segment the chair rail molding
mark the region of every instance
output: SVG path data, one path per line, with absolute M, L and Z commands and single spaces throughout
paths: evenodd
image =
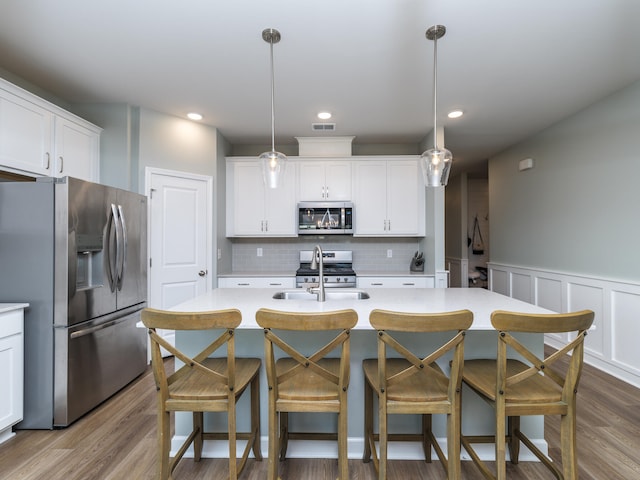
M 640 334 L 640 324 L 637 320 L 637 313 L 640 309 L 640 284 L 597 277 L 490 262 L 488 266 L 489 290 L 561 313 L 589 308 L 595 312 L 595 320 L 585 341 L 585 362 L 635 386 L 640 388 L 640 351 L 637 347 L 636 340 Z M 556 349 L 565 338 L 554 334 L 547 334 L 544 342 Z

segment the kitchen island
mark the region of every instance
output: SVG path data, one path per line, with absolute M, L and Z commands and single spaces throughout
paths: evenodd
M 236 352 L 238 356 L 263 356 L 263 332 L 254 319 L 257 309 L 264 308 L 295 312 L 322 312 L 350 308 L 357 312 L 359 319 L 351 337 L 351 379 L 348 398 L 349 458 L 361 458 L 363 450 L 363 398 L 364 382 L 361 363 L 364 358 L 374 358 L 377 353 L 376 336 L 369 324 L 369 314 L 374 308 L 410 312 L 439 312 L 469 308 L 474 314 L 474 322 L 465 339 L 465 358 L 496 358 L 496 334 L 490 323 L 491 312 L 498 309 L 534 313 L 553 313 L 540 307 L 482 289 L 388 289 L 384 288 L 367 290 L 369 299 L 328 299 L 325 303 L 314 300 L 277 300 L 272 296 L 281 289 L 274 288 L 254 289 L 213 289 L 203 295 L 174 307 L 175 311 L 200 311 L 236 308 L 241 311 L 243 320 L 236 334 Z M 493 432 L 493 411 L 466 387 L 463 392 L 462 427 L 465 435 Z M 324 458 L 337 457 L 337 442 L 315 442 L 290 441 L 287 457 Z M 335 431 L 335 415 L 321 414 L 299 416 L 290 415 L 291 430 Z M 176 345 L 187 353 L 196 353 L 214 337 L 200 332 L 176 332 Z M 522 428 L 543 451 L 547 451 L 542 417 L 522 417 Z M 389 458 L 423 459 L 421 447 L 416 443 L 392 442 L 389 446 Z M 263 452 L 267 452 L 267 389 L 266 375 L 263 368 L 261 375 L 261 430 Z M 389 431 L 417 431 L 419 420 L 417 416 L 403 415 L 390 418 Z M 174 446 L 178 444 L 191 429 L 191 415 L 177 413 Z M 445 419 L 443 415 L 433 415 L 434 433 L 444 449 L 446 444 Z M 205 442 L 203 457 L 220 457 L 226 455 L 226 446 L 215 442 Z M 543 335 L 521 337 L 521 341 L 539 355 L 543 352 Z M 241 422 L 248 419 L 248 398 L 242 398 L 238 405 L 238 429 L 249 428 Z M 219 416 L 208 416 L 205 421 L 216 428 L 224 428 L 227 421 Z M 493 459 L 493 446 L 488 444 L 478 450 L 484 459 Z M 524 449 L 520 460 L 528 460 L 534 458 Z M 433 345 L 441 343 L 442 337 L 433 335 Z M 447 372 L 448 368 L 446 359 L 440 366 Z M 357 289 L 336 289 L 344 292 Z M 311 337 L 308 348 L 313 349 Z M 463 460 L 468 458 L 463 451 Z

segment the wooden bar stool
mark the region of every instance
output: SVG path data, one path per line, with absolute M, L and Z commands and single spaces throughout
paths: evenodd
M 347 435 L 347 394 L 350 370 L 350 330 L 357 324 L 357 313 L 351 309 L 318 313 L 293 313 L 260 308 L 256 315 L 257 322 L 265 331 L 265 357 L 269 396 L 269 435 L 268 480 L 276 480 L 278 476 L 278 458 L 284 461 L 289 439 L 338 440 L 338 464 L 340 480 L 348 480 Z M 289 432 L 288 412 L 333 412 L 338 414 L 337 434 L 327 433 Z M 321 331 L 337 331 L 336 335 L 329 342 L 318 347 L 313 342 L 314 334 Z M 286 331 L 306 332 L 298 348 L 292 346 L 283 339 Z M 300 348 L 311 348 L 318 350 L 311 354 L 301 352 Z M 339 350 L 339 357 L 326 358 L 333 350 Z M 276 361 L 275 349 L 287 355 Z
M 378 310 L 370 312 L 370 324 L 377 330 L 378 355 L 376 359 L 364 359 L 363 366 L 365 381 L 365 432 L 365 446 L 363 461 L 368 462 L 372 456 L 380 480 L 386 479 L 387 467 L 387 446 L 389 440 L 418 441 L 422 443 L 426 461 L 431 463 L 431 446 L 435 450 L 450 480 L 460 479 L 460 393 L 464 353 L 464 334 L 473 322 L 473 313 L 468 310 L 439 313 L 407 313 Z M 412 337 L 447 332 L 446 342 L 424 357 L 422 352 L 418 355 L 408 349 L 398 341 L 398 332 L 410 332 Z M 387 418 L 389 414 L 422 414 L 421 434 L 389 434 L 387 428 Z M 431 414 L 447 414 L 447 440 L 448 460 L 444 455 L 431 430 Z M 435 362 L 449 352 L 453 354 L 449 378 Z M 378 399 L 379 434 L 373 432 L 373 402 L 374 394 Z M 375 440 L 379 440 L 379 459 L 376 453 Z M 393 358 L 387 356 L 387 347 L 393 351 Z
M 506 478 L 506 443 L 509 447 L 511 463 L 518 464 L 520 440 L 554 473 L 557 479 L 578 479 L 576 449 L 576 395 L 583 362 L 584 339 L 593 321 L 594 313 L 588 309 L 579 312 L 560 314 L 530 314 L 502 311 L 494 311 L 491 316 L 492 325 L 498 332 L 497 359 L 466 360 L 462 380 L 495 409 L 496 435 L 462 436 L 462 443 L 484 476 L 489 479 L 496 478 L 502 480 Z M 534 445 L 520 429 L 520 415 L 553 415 L 561 415 L 561 435 L 562 471 Z M 525 347 L 516 337 L 523 333 L 565 333 L 576 332 L 576 336 L 561 349 L 542 359 Z M 491 472 L 471 446 L 475 443 L 495 443 L 496 475 Z M 561 373 L 551 368 L 554 363 L 568 354 L 570 355 L 568 371 Z M 516 353 L 520 359 L 508 359 L 508 353 Z
M 158 395 L 158 451 L 159 459 L 158 478 L 162 480 L 171 479 L 173 471 L 191 443 L 194 445 L 194 461 L 200 460 L 204 440 L 229 440 L 229 479 L 236 480 L 244 467 L 251 448 L 256 459 L 261 461 L 259 406 L 259 374 L 261 360 L 257 358 L 235 358 L 235 329 L 241 322 L 241 312 L 235 309 L 201 312 L 172 312 L 146 308 L 141 313 L 143 324 L 148 328 L 151 341 L 152 364 Z M 220 335 L 202 351 L 193 357 L 180 351 L 157 334 L 157 329 L 182 330 L 199 330 L 222 329 Z M 170 431 L 170 413 L 178 411 L 193 411 L 193 430 L 172 460 L 170 457 L 171 438 Z M 236 402 L 249 384 L 251 388 L 251 432 L 236 432 Z M 228 428 L 226 432 L 203 432 L 203 412 L 227 412 Z M 161 351 L 161 346 L 185 364 L 172 374 L 166 373 Z M 240 461 L 236 457 L 236 439 L 248 440 Z M 226 346 L 226 352 L 223 357 L 209 358 L 211 354 Z

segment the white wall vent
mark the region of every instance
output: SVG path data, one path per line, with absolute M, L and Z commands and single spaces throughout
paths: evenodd
M 315 131 L 335 131 L 336 127 L 336 123 L 312 123 L 312 130 Z

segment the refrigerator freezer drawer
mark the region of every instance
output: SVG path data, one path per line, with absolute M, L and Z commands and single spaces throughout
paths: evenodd
M 56 351 L 54 381 L 54 427 L 65 427 L 110 397 L 146 370 L 147 356 L 147 340 L 146 331 L 135 326 L 140 320 L 140 309 L 118 316 L 112 315 L 101 322 L 90 322 L 70 328 L 56 328 L 55 335 Z

